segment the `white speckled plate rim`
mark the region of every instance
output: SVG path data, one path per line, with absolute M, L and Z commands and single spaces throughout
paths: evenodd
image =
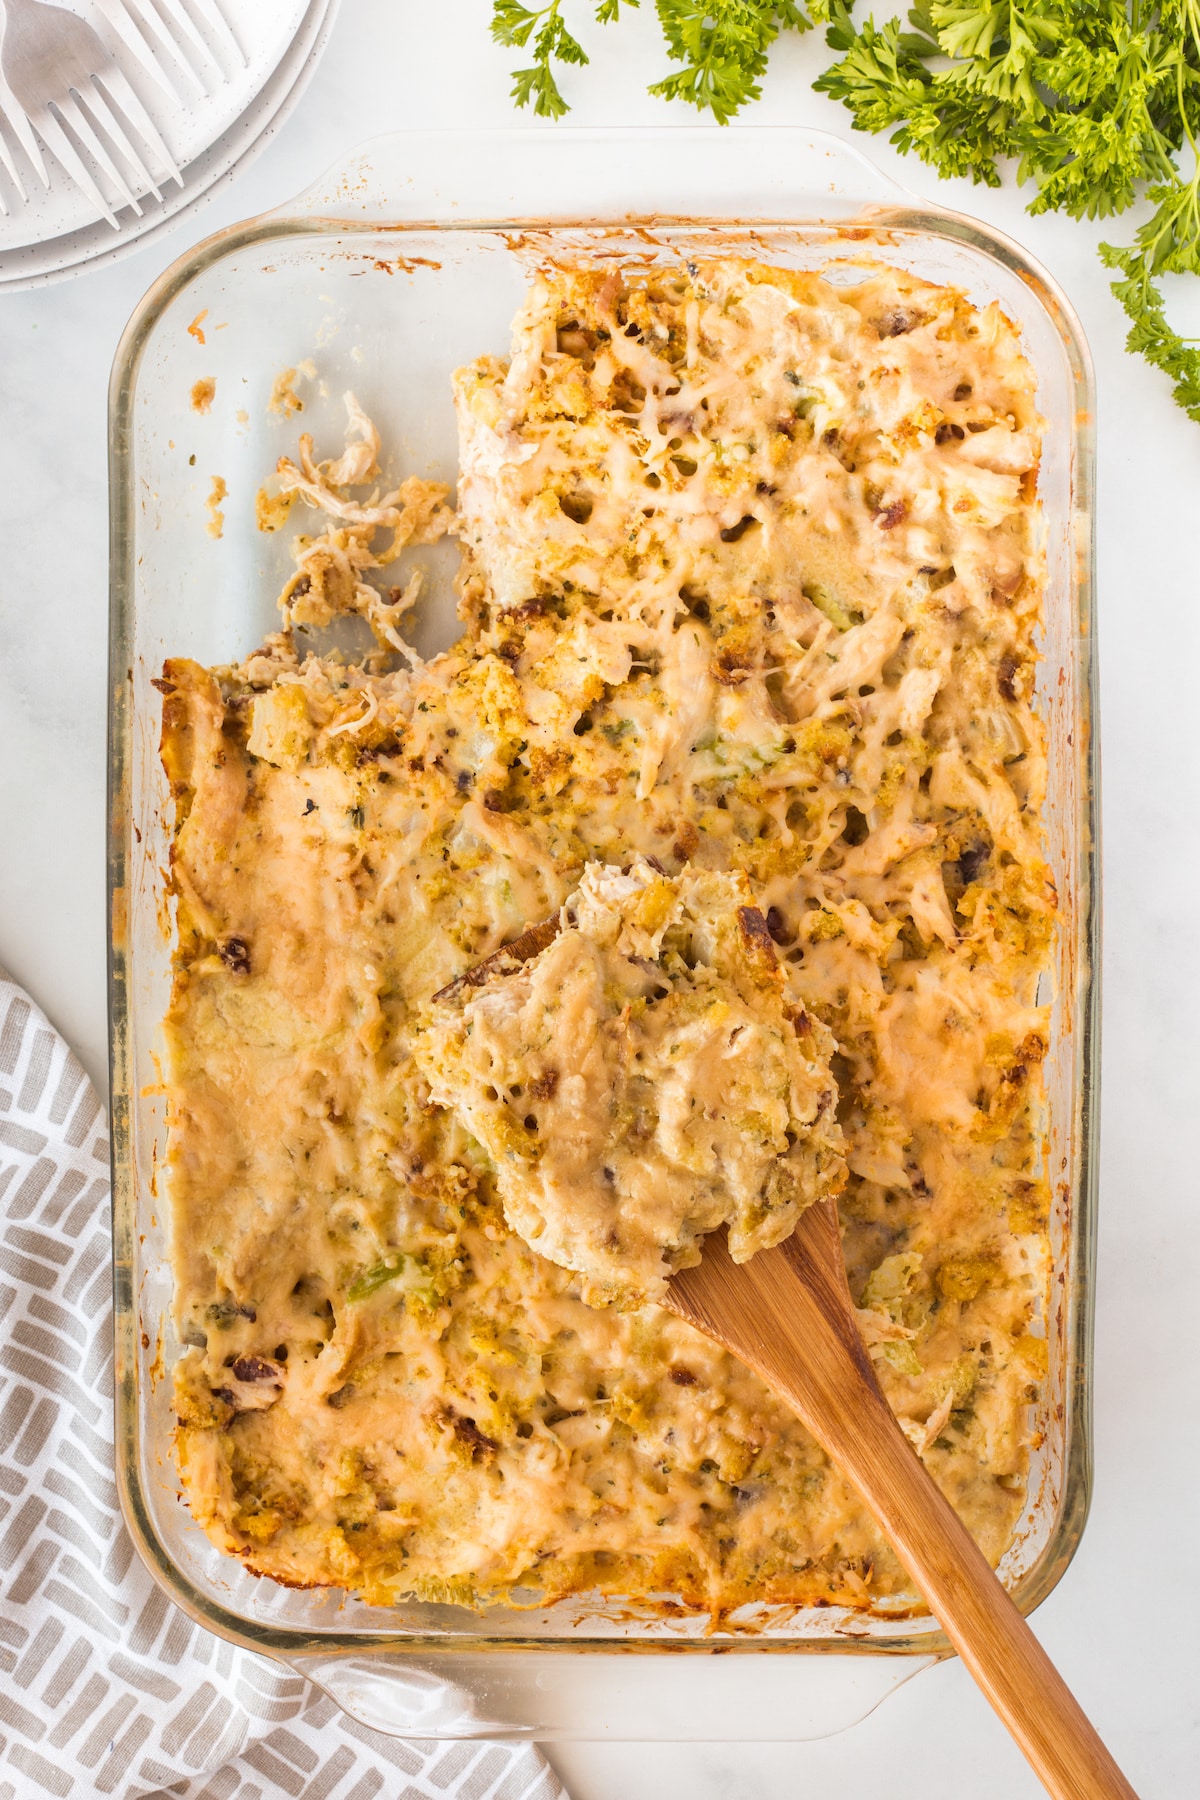
M 333 25 L 340 0 L 312 0 L 293 39 L 259 93 L 235 121 L 184 169 L 184 187 L 169 186 L 162 205 L 153 204 L 140 218 L 125 213 L 119 233 L 101 219 L 50 240 L 0 251 L 0 292 L 32 289 L 78 272 L 84 266 L 97 267 L 114 262 L 149 243 L 210 200 L 263 149 L 299 101 L 310 80 Z

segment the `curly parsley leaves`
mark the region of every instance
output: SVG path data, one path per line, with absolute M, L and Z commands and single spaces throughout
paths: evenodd
M 755 0 L 657 0 L 657 9 L 670 59 L 685 66 L 650 87 L 650 93 L 668 99 L 682 99 L 712 112 L 718 123 L 725 124 L 745 103 L 760 98 L 760 78 L 766 69 L 769 50 L 782 30 L 809 30 L 813 20 L 788 0 L 776 5 L 757 4 Z

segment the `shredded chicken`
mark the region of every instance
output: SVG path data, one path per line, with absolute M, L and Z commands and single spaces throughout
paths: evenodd
M 342 492 L 343 488 L 363 485 L 377 473 L 378 432 L 363 412 L 352 392 L 344 396 L 348 415 L 346 448 L 338 459 L 316 462 L 311 434 L 300 436 L 299 465 L 282 456 L 277 466 L 282 496 L 301 496 L 308 504 L 349 526 L 368 529 L 392 528 L 394 540 L 380 562 L 392 561 L 408 544 L 430 544 L 446 533 L 453 515 L 445 503 L 449 490 L 445 484 L 409 477 L 395 489 L 381 495 L 376 492 L 364 502 L 355 501 Z

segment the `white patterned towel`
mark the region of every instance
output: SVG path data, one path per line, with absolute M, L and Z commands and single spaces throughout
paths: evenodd
M 400 1741 L 370 1732 L 342 1714 L 326 1697 L 275 1663 L 218 1640 L 174 1609 L 138 1561 L 121 1520 L 113 1478 L 112 1369 L 108 1147 L 103 1110 L 78 1061 L 25 995 L 0 971 L 0 1800 L 118 1796 L 126 1800 L 486 1800 L 566 1800 L 564 1789 L 534 1746 Z

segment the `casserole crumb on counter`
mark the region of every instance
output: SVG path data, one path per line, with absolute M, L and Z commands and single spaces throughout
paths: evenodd
M 741 1365 L 649 1300 L 662 1265 L 619 1293 L 536 1253 L 511 1229 L 501 1124 L 535 1138 L 555 1099 L 506 1063 L 503 1101 L 462 1124 L 445 1058 L 455 1023 L 431 998 L 566 901 L 596 864 L 757 908 L 789 1007 L 805 1016 L 825 1174 L 837 1183 L 849 1277 L 866 1343 L 904 1428 L 992 1561 L 1003 1553 L 1023 1506 L 1032 1402 L 1046 1368 L 1047 1211 L 1038 1114 L 1055 897 L 1043 853 L 1044 736 L 1032 706 L 1042 582 L 1036 491 L 1040 428 L 1031 369 L 1004 314 L 890 268 L 860 269 L 853 285 L 731 258 L 707 263 L 548 269 L 527 294 L 507 362 L 486 356 L 454 376 L 461 468 L 458 493 L 414 477 L 385 492 L 374 425 L 351 395 L 346 449 L 322 462 L 308 438 L 258 508 L 264 530 L 304 517 L 280 631 L 238 667 L 164 666 L 163 757 L 175 802 L 176 979 L 166 1026 L 180 1464 L 191 1511 L 219 1546 L 277 1581 L 476 1605 L 592 1591 L 651 1607 L 663 1596 L 722 1616 L 749 1601 L 869 1605 L 909 1591 L 905 1575 L 847 1484 L 790 1414 Z M 459 643 L 425 663 L 404 636 L 421 584 L 377 588 L 370 572 L 449 530 L 461 545 Z M 379 649 L 357 664 L 308 652 L 308 636 L 348 612 L 367 620 Z M 743 1108 L 745 1167 L 782 1133 Z

